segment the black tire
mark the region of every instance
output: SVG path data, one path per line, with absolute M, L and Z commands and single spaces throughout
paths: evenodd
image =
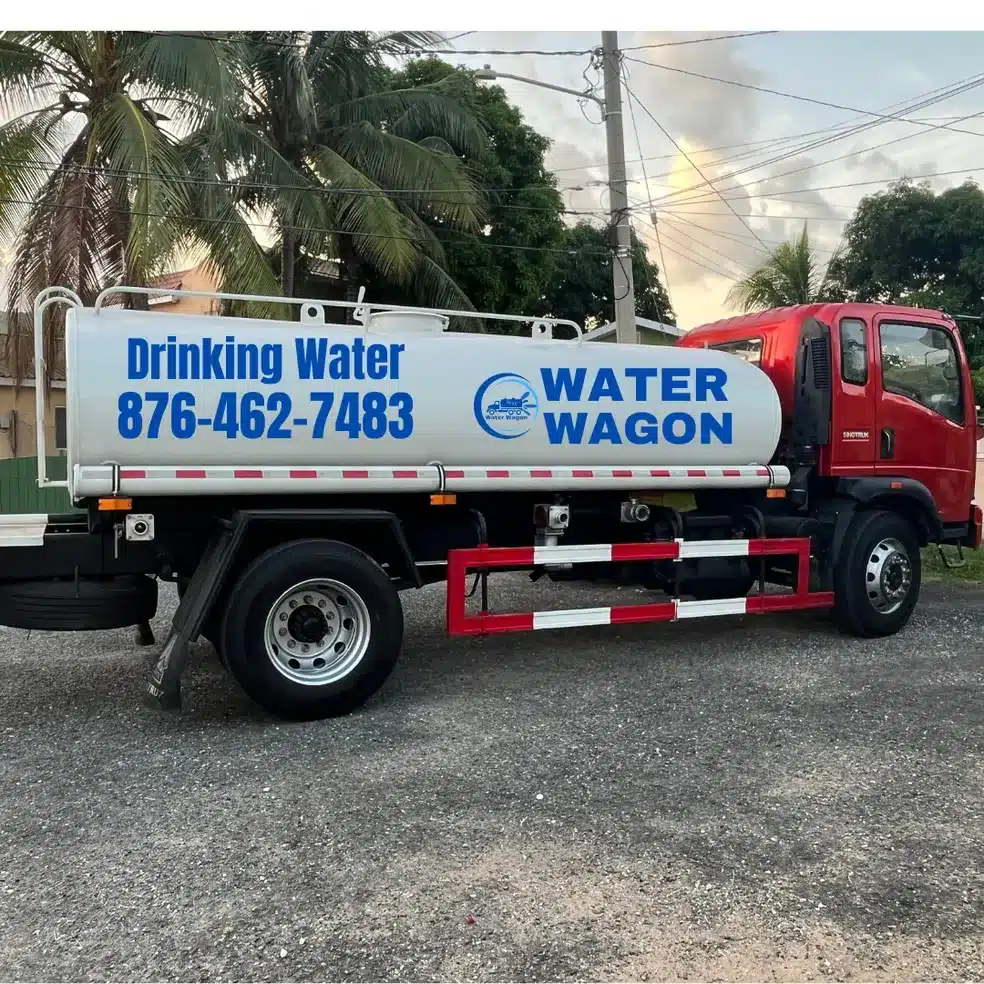
M 73 579 L 12 582 L 0 584 L 0 624 L 16 628 L 55 631 L 103 630 L 128 627 L 150 621 L 156 615 L 158 595 L 157 580 L 144 575 L 127 575 L 102 579 L 80 579 L 78 583 Z
M 403 641 L 403 611 L 397 590 L 382 568 L 366 554 L 342 542 L 311 539 L 288 542 L 268 550 L 249 565 L 233 587 L 222 624 L 220 640 L 224 662 L 246 693 L 263 708 L 284 718 L 312 720 L 343 715 L 359 707 L 382 686 L 397 662 Z M 357 596 L 365 608 L 368 639 L 362 658 L 341 678 L 325 684 L 306 684 L 287 678 L 268 653 L 264 639 L 267 619 L 281 597 L 294 586 L 311 579 L 335 580 Z
M 919 542 L 915 530 L 904 517 L 888 511 L 874 510 L 858 513 L 849 525 L 845 538 L 843 551 L 834 570 L 835 617 L 840 628 L 847 633 L 864 638 L 882 637 L 896 633 L 906 625 L 917 602 L 921 583 L 921 559 Z M 891 610 L 880 611 L 870 597 L 878 597 L 881 581 L 869 569 L 885 551 L 877 549 L 887 541 L 893 541 L 901 546 L 908 569 L 908 585 L 900 604 Z M 896 574 L 904 585 L 904 570 L 897 565 L 889 574 L 888 586 L 894 585 Z

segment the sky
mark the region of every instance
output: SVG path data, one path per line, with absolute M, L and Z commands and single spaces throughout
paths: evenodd
M 891 179 L 928 175 L 935 191 L 984 174 L 984 72 L 980 60 L 982 33 L 876 33 L 842 32 L 784 33 L 630 51 L 626 49 L 730 33 L 725 31 L 688 33 L 622 32 L 618 42 L 628 57 L 803 97 L 800 101 L 629 61 L 623 104 L 630 201 L 638 204 L 632 222 L 662 269 L 648 202 L 654 202 L 671 298 L 681 326 L 687 328 L 734 313 L 724 302 L 733 280 L 754 267 L 766 248 L 800 233 L 805 219 L 819 259 L 825 262 L 839 242 L 843 226 L 861 197 L 887 188 Z M 553 141 L 546 163 L 555 172 L 568 208 L 599 221 L 607 205 L 604 129 L 595 103 L 581 108 L 576 98 L 507 79 L 499 83 L 532 126 Z M 483 66 L 577 89 L 599 80 L 586 55 L 445 55 L 474 69 Z M 474 32 L 451 43 L 457 49 L 585 50 L 601 42 L 599 33 Z M 900 115 L 933 123 L 936 128 L 863 115 L 851 110 Z M 944 99 L 936 91 L 962 82 L 973 87 Z M 836 140 L 846 124 L 864 129 Z M 812 104 L 807 99 L 840 105 L 841 109 Z M 915 105 L 923 99 L 936 100 L 921 109 Z M 954 126 L 968 133 L 951 132 L 940 126 Z M 721 189 L 721 198 L 703 179 Z M 629 104 L 639 131 L 636 139 Z
M 838 244 L 843 227 L 861 197 L 887 188 L 892 179 L 929 175 L 936 191 L 984 174 L 984 71 L 979 58 L 984 34 L 970 31 L 942 33 L 787 32 L 686 44 L 680 42 L 735 32 L 726 30 L 682 33 L 620 32 L 628 77 L 623 99 L 625 138 L 634 226 L 663 273 L 680 326 L 689 328 L 733 313 L 724 300 L 733 282 L 760 262 L 764 249 L 800 233 L 805 220 L 819 260 L 826 261 Z M 579 105 L 577 98 L 508 79 L 499 83 L 532 126 L 553 141 L 546 162 L 555 174 L 573 219 L 605 220 L 608 207 L 605 137 L 597 104 Z M 465 54 L 462 49 L 586 50 L 600 44 L 600 33 L 475 31 L 451 41 L 447 60 L 474 68 L 483 66 L 577 89 L 601 80 L 588 55 Z M 801 97 L 796 99 L 681 73 L 692 72 Z M 856 110 L 922 119 L 932 125 L 882 120 Z M 963 81 L 969 89 L 944 99 L 936 91 Z M 655 205 L 662 260 L 649 204 Z M 834 140 L 849 127 L 863 129 Z M 806 100 L 837 104 L 842 108 L 817 105 Z M 919 109 L 915 103 L 936 100 Z

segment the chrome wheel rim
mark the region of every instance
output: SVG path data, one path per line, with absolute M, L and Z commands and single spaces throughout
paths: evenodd
M 321 686 L 339 681 L 352 672 L 364 657 L 369 645 L 371 625 L 368 609 L 361 597 L 349 586 L 331 579 L 311 579 L 296 584 L 283 593 L 270 608 L 264 627 L 265 649 L 272 664 L 282 676 L 300 685 Z
M 876 544 L 869 554 L 866 569 L 866 591 L 869 602 L 876 611 L 885 615 L 891 614 L 900 608 L 908 596 L 912 581 L 912 567 L 907 551 L 897 539 L 887 538 Z

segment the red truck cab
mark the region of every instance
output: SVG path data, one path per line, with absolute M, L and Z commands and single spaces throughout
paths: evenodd
M 788 307 L 727 319 L 695 328 L 677 342 L 683 347 L 706 347 L 731 352 L 756 365 L 769 375 L 780 397 L 784 419 L 784 438 L 777 455 L 800 455 L 799 465 L 808 466 L 813 486 L 825 480 L 847 488 L 857 479 L 875 487 L 901 482 L 936 515 L 929 518 L 928 540 L 971 543 L 973 528 L 979 524 L 979 513 L 973 506 L 978 430 L 972 384 L 964 347 L 956 323 L 941 311 L 875 304 L 829 303 Z M 812 455 L 804 453 L 803 430 L 813 433 Z

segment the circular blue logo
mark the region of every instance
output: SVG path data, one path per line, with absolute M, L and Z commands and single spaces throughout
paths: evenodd
M 479 426 L 491 436 L 501 439 L 514 439 L 522 436 L 530 430 L 538 415 L 539 409 L 538 397 L 533 386 L 526 378 L 514 373 L 507 372 L 494 375 L 485 380 L 477 390 L 474 401 L 474 413 Z

